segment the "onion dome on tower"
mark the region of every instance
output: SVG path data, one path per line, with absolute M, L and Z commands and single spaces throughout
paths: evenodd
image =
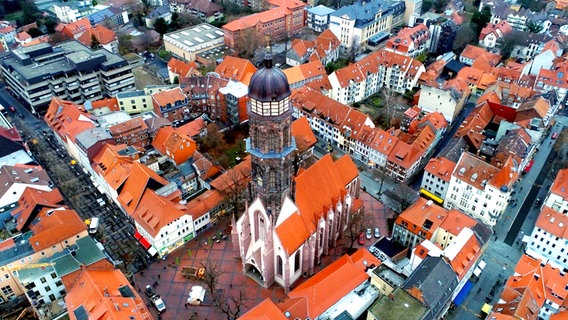
M 270 47 L 267 46 L 264 58 L 264 68 L 260 69 L 252 76 L 249 87 L 249 97 L 260 102 L 280 101 L 289 96 L 290 96 L 291 92 L 286 75 L 277 67 L 273 67 L 272 62 L 272 55 Z

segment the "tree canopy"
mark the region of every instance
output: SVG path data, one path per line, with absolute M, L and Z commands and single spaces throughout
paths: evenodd
M 492 15 L 491 10 L 489 6 L 485 6 L 481 11 L 476 11 L 473 15 L 471 19 L 471 23 L 472 23 L 474 28 L 475 28 L 476 35 L 480 35 L 481 31 L 491 20 Z

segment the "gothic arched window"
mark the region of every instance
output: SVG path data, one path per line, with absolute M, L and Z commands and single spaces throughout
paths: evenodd
M 283 261 L 281 257 L 279 256 L 277 256 L 277 274 L 280 276 L 284 275 L 283 274 Z

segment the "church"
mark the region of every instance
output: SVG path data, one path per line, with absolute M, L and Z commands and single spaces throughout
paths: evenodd
M 358 199 L 360 186 L 358 169 L 349 156 L 345 155 L 336 161 L 328 154 L 306 169 L 298 168 L 295 158 L 296 143 L 291 133 L 292 109 L 290 100 L 291 90 L 285 75 L 279 68 L 272 66 L 272 56 L 269 47 L 265 54 L 263 67 L 252 76 L 249 87 L 250 102 L 248 108 L 250 135 L 246 142 L 246 149 L 252 159 L 252 179 L 248 187 L 249 199 L 244 213 L 235 224 L 233 234 L 243 266 L 243 271 L 265 287 L 269 287 L 275 282 L 289 292 L 293 284 L 301 277 L 312 276 L 314 268 L 342 236 L 350 215 L 362 210 L 362 201 Z

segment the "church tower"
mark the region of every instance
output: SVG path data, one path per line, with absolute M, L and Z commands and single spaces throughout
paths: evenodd
M 250 137 L 246 142 L 246 150 L 252 157 L 252 181 L 250 187 L 250 195 L 253 201 L 258 196 L 270 215 L 278 215 L 285 197 L 293 198 L 291 191 L 293 171 L 293 152 L 296 148 L 295 142 L 291 134 L 292 110 L 290 100 L 291 92 L 286 75 L 278 68 L 272 66 L 272 55 L 269 47 L 267 47 L 264 59 L 264 67 L 256 72 L 251 79 L 249 87 L 249 95 L 250 99 L 248 109 L 250 132 Z M 276 224 L 277 217 L 273 216 L 272 221 Z

